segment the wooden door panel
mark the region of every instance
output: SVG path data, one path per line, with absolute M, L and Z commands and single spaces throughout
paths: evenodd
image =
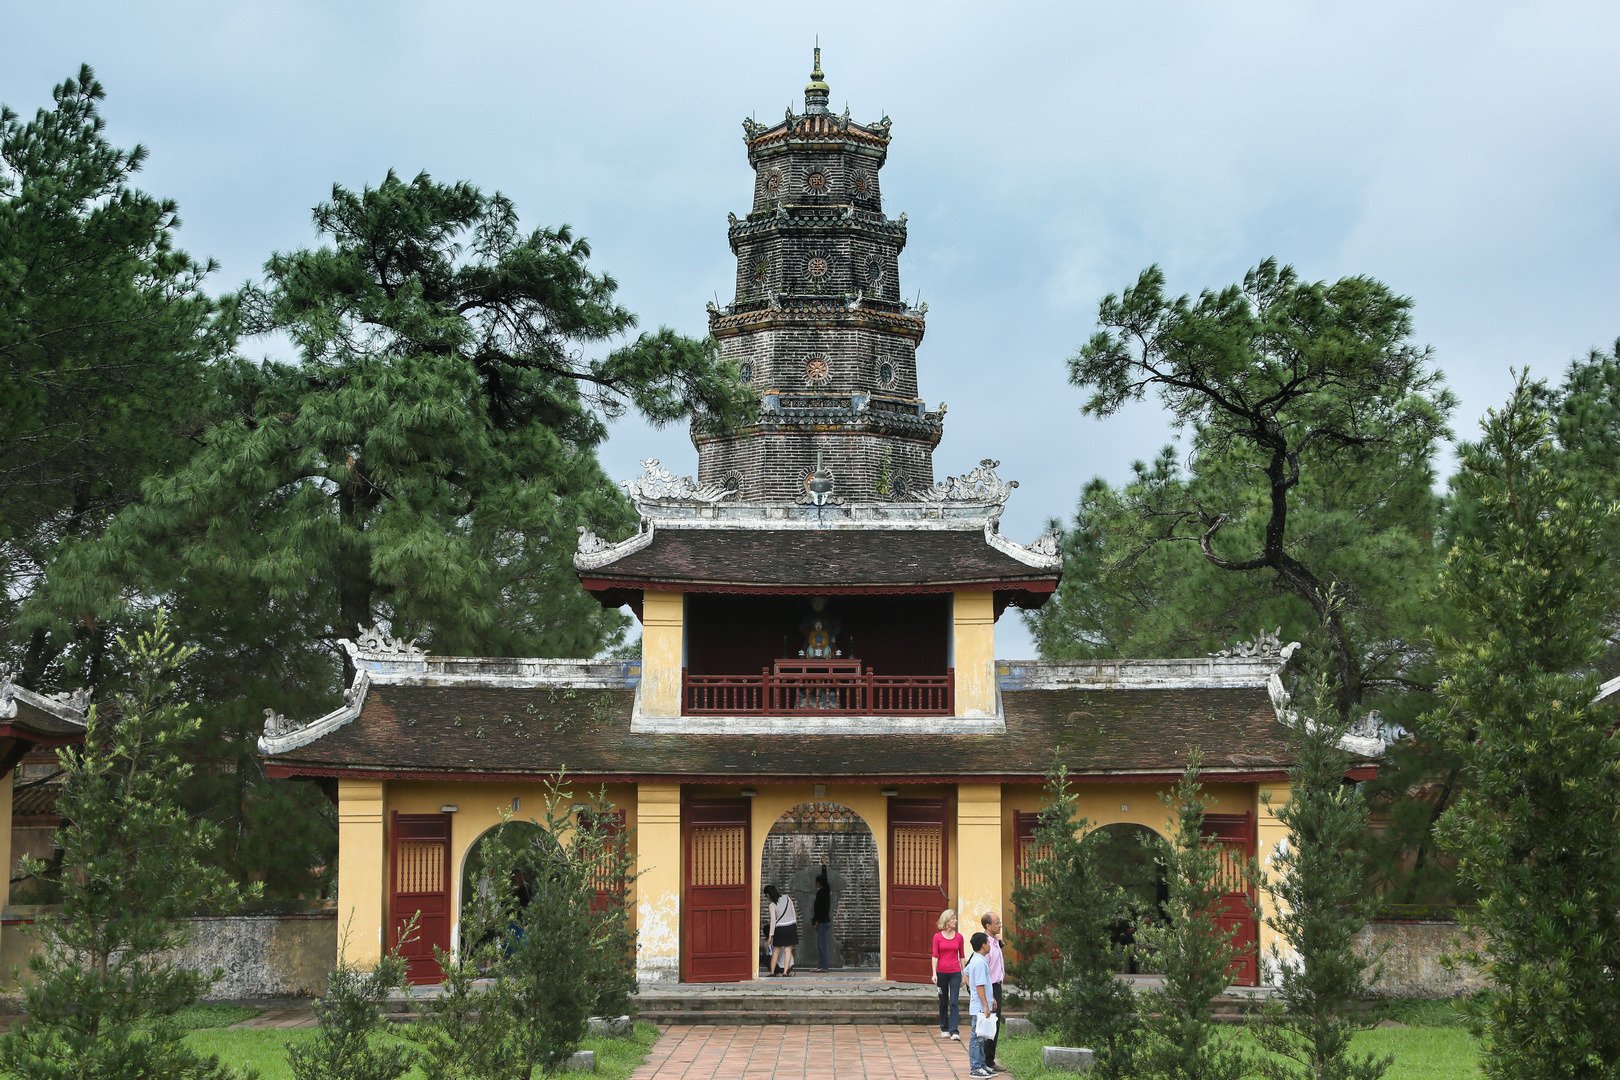
M 685 884 L 683 955 L 686 982 L 735 981 L 754 977 L 756 965 L 753 895 L 751 887 L 749 828 L 749 805 L 745 799 L 692 802 L 685 807 L 683 873 Z
M 407 981 L 414 984 L 441 982 L 443 976 L 433 948 L 449 950 L 452 915 L 450 908 L 449 869 L 450 814 L 403 814 L 396 812 L 391 815 L 390 906 L 391 945 L 396 943 L 414 915 L 417 921 L 414 937 L 399 948 L 407 966 Z
M 1218 857 L 1218 879 L 1224 891 L 1211 907 L 1217 928 L 1223 933 L 1232 932 L 1231 943 L 1239 952 L 1228 968 L 1228 976 L 1235 985 L 1259 986 L 1258 939 L 1258 920 L 1251 905 L 1255 894 L 1247 872 L 1255 851 L 1255 825 L 1252 813 L 1239 814 L 1206 814 L 1203 828 L 1204 841 L 1216 848 Z
M 932 942 L 940 912 L 948 905 L 944 801 L 894 800 L 890 807 L 888 867 L 887 962 L 890 980 L 927 983 L 930 979 Z

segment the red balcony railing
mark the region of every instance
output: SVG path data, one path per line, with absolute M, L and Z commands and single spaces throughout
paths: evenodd
M 779 660 L 758 675 L 691 675 L 683 667 L 683 715 L 952 715 L 954 711 L 954 668 L 939 676 L 877 676 L 870 667 L 863 671 L 859 660 Z

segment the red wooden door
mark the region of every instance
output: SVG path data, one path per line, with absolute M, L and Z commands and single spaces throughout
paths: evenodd
M 690 982 L 735 981 L 753 978 L 757 967 L 755 909 L 750 870 L 749 802 L 745 799 L 692 801 L 686 805 L 684 814 L 685 850 L 683 864 L 685 883 L 684 924 L 684 980 Z
M 391 822 L 392 846 L 390 904 L 392 935 L 388 945 L 394 945 L 414 914 L 418 920 L 414 938 L 400 948 L 407 963 L 407 980 L 412 983 L 436 983 L 442 980 L 442 971 L 434 956 L 434 946 L 448 950 L 450 946 L 449 840 L 451 815 L 447 814 L 402 814 L 394 811 Z
M 1238 814 L 1206 814 L 1203 826 L 1204 839 L 1216 849 L 1219 861 L 1218 879 L 1224 892 L 1213 906 L 1217 925 L 1222 932 L 1234 931 L 1230 943 L 1241 951 L 1228 968 L 1229 977 L 1235 985 L 1255 986 L 1259 984 L 1258 943 L 1258 922 L 1252 906 L 1253 890 L 1249 870 L 1255 847 L 1255 825 L 1252 813 Z
M 592 906 L 593 913 L 599 913 L 610 907 L 623 907 L 626 883 L 623 876 L 611 863 L 623 854 L 624 836 L 626 821 L 625 810 L 615 810 L 602 813 L 586 810 L 580 812 L 581 827 L 597 827 L 601 829 L 605 842 L 604 861 L 610 864 L 594 868 L 592 874 L 595 890 Z
M 932 942 L 940 913 L 948 906 L 945 826 L 946 808 L 943 800 L 889 800 L 889 833 L 887 947 L 888 978 L 895 981 L 930 982 Z

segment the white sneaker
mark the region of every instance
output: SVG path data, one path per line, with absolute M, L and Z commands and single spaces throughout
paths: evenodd
M 961 1038 L 959 1034 L 954 1032 L 950 1034 L 950 1038 L 954 1041 L 961 1041 Z
M 978 1080 L 985 1080 L 994 1076 L 994 1073 L 987 1069 L 978 1069 L 970 1071 L 970 1076 Z
M 940 1038 L 946 1039 L 951 1037 L 949 1032 L 942 1029 L 939 1033 Z

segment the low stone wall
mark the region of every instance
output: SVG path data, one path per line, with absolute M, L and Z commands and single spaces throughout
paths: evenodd
M 199 970 L 224 969 L 225 976 L 210 988 L 203 1000 L 220 1001 L 310 997 L 326 993 L 328 973 L 335 962 L 338 931 L 335 900 L 258 904 L 235 916 L 189 918 L 193 937 L 177 958 L 182 966 Z M 59 910 L 55 908 L 7 906 L 0 928 L 0 990 L 13 991 L 18 987 L 12 976 L 13 966 L 25 967 L 38 945 L 25 929 L 38 915 Z
M 1386 947 L 1383 976 L 1372 988 L 1378 996 L 1442 999 L 1469 995 L 1483 986 L 1485 982 L 1478 973 L 1465 967 L 1449 970 L 1440 963 L 1441 955 L 1460 950 L 1454 942 L 1463 931 L 1456 921 L 1379 920 L 1369 924 L 1357 940 L 1362 949 Z

